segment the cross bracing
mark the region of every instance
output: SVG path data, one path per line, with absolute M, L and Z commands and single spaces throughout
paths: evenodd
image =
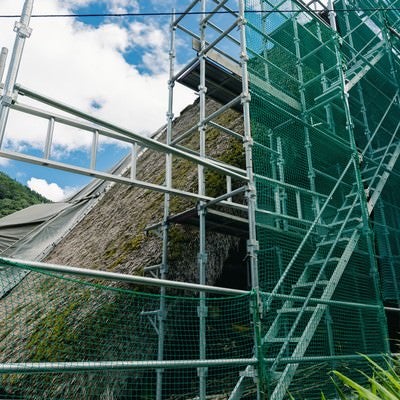
M 146 229 L 160 231 L 162 242 L 161 263 L 143 270 L 161 280 L 145 280 L 141 283 L 161 287 L 156 300 L 145 302 L 138 315 L 153 329 L 154 341 L 152 360 L 148 367 L 154 375 L 151 398 L 162 399 L 172 397 L 170 375 L 177 366 L 195 369 L 196 393 L 187 390 L 183 398 L 270 398 L 275 400 L 288 398 L 289 394 L 318 399 L 322 388 L 328 398 L 336 394 L 327 382 L 329 370 L 345 368 L 348 362 L 362 370 L 365 366 L 360 353 L 376 357 L 390 353 L 383 301 L 388 301 L 398 309 L 399 257 L 400 251 L 397 198 L 400 115 L 399 83 L 400 49 L 398 4 L 363 1 L 319 2 L 252 0 L 194 0 L 183 14 L 171 21 L 169 101 L 165 143 L 139 136 L 112 123 L 100 120 L 15 83 L 24 40 L 30 35 L 29 18 L 33 2 L 27 0 L 17 33 L 17 40 L 4 88 L 1 106 L 1 156 L 84 174 L 164 193 L 164 220 Z M 245 300 L 248 309 L 239 357 L 210 358 L 210 354 L 219 346 L 210 332 L 217 318 L 221 318 L 221 326 L 228 327 L 230 315 L 213 317 L 206 279 L 208 266 L 206 238 L 210 230 L 247 238 L 246 262 L 249 266 L 251 290 Z M 169 360 L 168 333 L 173 307 L 166 291 L 168 274 L 168 243 L 172 223 L 199 224 L 198 281 L 196 307 L 190 321 L 196 320 L 196 341 L 190 343 L 197 359 Z M 28 114 L 49 121 L 42 158 L 8 151 L 4 146 L 8 113 Z M 91 132 L 93 139 L 90 165 L 86 168 L 55 161 L 51 155 L 52 137 L 58 123 Z M 96 154 L 99 134 L 132 144 L 132 163 L 130 176 L 117 176 L 96 170 Z M 178 136 L 174 133 L 173 95 L 176 82 L 197 90 L 199 98 L 199 121 Z M 244 168 L 235 167 L 207 155 L 207 129 L 211 127 L 244 145 Z M 159 182 L 141 180 L 135 173 L 139 147 L 159 153 L 165 160 L 165 173 Z M 33 364 L 27 360 L 23 363 L 2 364 L 1 371 L 36 372 L 91 369 L 83 362 Z M 197 191 L 190 191 L 174 186 L 173 166 L 177 159 L 186 159 L 198 170 Z M 178 32 L 192 40 L 193 58 L 180 72 L 175 70 L 175 43 Z M 100 360 L 91 365 L 96 370 L 146 368 L 146 363 L 134 359 L 111 364 Z M 224 178 L 226 188 L 220 195 L 208 196 L 206 170 L 213 170 Z M 198 200 L 198 205 L 175 215 L 171 214 L 171 196 L 180 196 Z M 232 108 L 242 113 L 242 126 L 236 130 L 221 124 L 222 113 Z M 20 102 L 21 93 L 63 112 L 62 116 L 43 107 L 34 108 Z M 61 267 L 2 261 L 12 268 L 48 268 L 56 272 L 71 273 Z M 209 97 L 222 104 L 207 116 L 206 107 Z M 200 146 L 195 151 L 184 141 L 196 134 Z M 191 11 L 200 11 L 198 29 L 193 29 Z M 214 370 L 217 365 L 230 377 L 225 380 Z M 185 376 L 182 369 L 176 369 L 176 377 Z M 89 271 L 79 271 L 81 276 L 90 276 Z M 222 20 L 218 10 L 227 11 Z M 223 212 L 212 207 L 224 205 Z M 188 283 L 186 290 L 197 290 Z M 228 375 L 225 368 L 235 366 Z

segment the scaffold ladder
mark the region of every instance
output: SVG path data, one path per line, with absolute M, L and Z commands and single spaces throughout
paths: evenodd
M 302 296 L 306 300 L 300 305 L 294 300 L 287 300 L 278 311 L 275 319 L 264 338 L 264 345 L 282 343 L 280 348 L 271 367 L 270 372 L 279 377 L 270 399 L 275 400 L 280 400 L 284 398 L 297 369 L 300 364 L 288 364 L 280 371 L 280 359 L 287 354 L 289 343 L 297 343 L 291 355 L 292 358 L 303 357 L 321 321 L 327 310 L 327 304 L 312 305 L 309 301 L 312 297 L 319 297 L 323 302 L 331 300 L 336 289 L 362 234 L 361 229 L 361 218 L 354 216 L 354 212 L 357 208 L 362 207 L 360 195 L 355 184 L 348 193 L 336 216 L 330 225 L 331 229 L 317 245 L 314 253 L 297 282 L 292 287 L 291 296 Z M 385 149 L 383 155 L 380 149 L 370 157 L 375 166 L 371 168 L 367 164 L 362 171 L 362 175 L 368 200 L 367 207 L 370 215 L 379 197 L 400 154 L 400 141 Z M 290 329 L 286 336 L 282 337 L 277 334 L 281 331 L 282 324 L 290 325 Z M 293 314 L 297 315 L 293 322 Z M 298 329 L 304 325 L 304 329 Z M 341 255 L 337 256 L 339 250 Z M 323 294 L 318 295 L 318 291 Z

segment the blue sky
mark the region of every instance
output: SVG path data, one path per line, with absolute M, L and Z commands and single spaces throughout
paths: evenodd
M 49 19 L 32 19 L 31 24 L 33 31 L 31 38 L 27 40 L 20 71 L 17 82 L 35 90 L 142 134 L 149 134 L 165 123 L 167 103 L 168 55 L 168 31 L 169 17 Z M 52 169 L 0 158 L 0 169 L 20 182 L 29 186 L 54 200 L 58 200 L 86 184 L 90 179 L 79 175 L 66 173 Z M 153 1 L 119 0 L 35 0 L 34 13 L 57 13 L 146 12 L 169 11 L 174 6 L 181 11 L 189 2 L 180 0 L 178 7 L 173 0 Z M 8 149 L 26 152 L 27 154 L 40 155 L 43 148 L 46 127 L 45 122 L 13 112 L 7 128 L 5 144 Z M 87 165 L 91 137 L 56 126 L 52 157 L 58 161 L 73 162 L 77 165 Z M 102 170 L 110 168 L 128 151 L 126 147 L 110 142 L 101 142 L 97 167 Z M 11 52 L 14 36 L 12 31 L 14 20 L 4 20 L 0 21 L 0 46 L 6 46 Z M 177 87 L 175 113 L 194 100 L 193 92 Z M 0 13 L 18 14 L 22 8 L 23 0 L 1 0 Z M 189 46 L 180 40 L 178 63 L 183 63 L 189 56 Z M 21 103 L 27 103 L 26 99 L 20 98 Z

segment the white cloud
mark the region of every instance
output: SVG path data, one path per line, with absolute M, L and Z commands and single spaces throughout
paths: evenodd
M 1 167 L 5 167 L 9 165 L 10 164 L 10 160 L 5 158 L 0 157 L 0 165 Z
M 97 28 L 68 18 L 58 19 L 36 18 L 31 21 L 33 32 L 31 38 L 27 39 L 19 75 L 17 81 L 25 86 L 139 133 L 146 134 L 152 132 L 165 123 L 166 119 L 168 74 L 166 68 L 168 50 L 164 30 L 150 21 L 123 25 L 116 21 L 108 21 Z M 11 117 L 7 132 L 8 142 L 13 149 L 29 143 L 37 148 L 43 148 L 46 134 L 46 121 L 30 117 L 23 118 L 18 114 Z M 91 135 L 73 134 L 67 129 L 57 126 L 53 141 L 59 152 L 90 147 Z M 88 5 L 95 0 L 41 0 L 35 2 L 34 13 L 65 13 L 77 6 Z M 0 46 L 7 46 L 11 51 L 14 38 L 12 21 L 7 20 L 0 25 Z M 175 103 L 177 112 L 194 99 L 192 93 L 178 85 L 176 89 Z M 139 49 L 143 57 L 136 64 L 149 68 L 149 72 L 145 73 L 136 65 L 130 65 L 124 57 L 125 53 L 132 48 Z M 22 7 L 23 0 L 2 0 L 2 13 L 19 13 Z M 116 7 L 132 10 L 139 2 L 128 0 L 107 0 L 107 5 L 110 10 Z M 24 96 L 17 100 L 26 103 Z
M 162 72 L 163 73 L 167 73 L 168 61 L 168 33 L 163 30 L 152 23 L 135 22 L 130 25 L 130 30 L 132 34 L 132 43 L 133 47 L 137 47 L 148 48 L 148 51 L 142 56 L 143 65 L 155 74 Z
M 111 0 L 110 3 L 110 11 L 116 13 L 134 12 L 138 12 L 139 10 L 139 6 L 137 1 L 127 0 Z
M 35 191 L 50 200 L 56 202 L 62 201 L 76 190 L 76 188 L 71 188 L 69 187 L 65 188 L 61 188 L 58 184 L 54 183 L 48 183 L 46 180 L 33 177 L 28 180 L 27 185 L 30 189 Z

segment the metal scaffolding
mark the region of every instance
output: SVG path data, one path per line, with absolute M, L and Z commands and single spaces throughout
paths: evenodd
M 172 16 L 170 27 L 170 53 L 169 95 L 165 143 L 144 137 L 37 93 L 16 83 L 24 43 L 31 33 L 29 25 L 34 0 L 26 0 L 21 20 L 16 26 L 17 36 L 1 99 L 0 132 L 0 156 L 140 187 L 164 194 L 164 214 L 161 222 L 146 229 L 160 230 L 162 242 L 161 264 L 144 268 L 153 278 L 132 277 L 44 264 L 2 259 L 1 263 L 10 268 L 27 268 L 38 274 L 44 271 L 129 282 L 160 287 L 158 299 L 138 312 L 153 328 L 157 343 L 153 360 L 90 361 L 2 363 L 1 373 L 130 370 L 149 368 L 156 376 L 151 398 L 166 399 L 173 395 L 170 373 L 176 371 L 176 380 L 184 368 L 197 368 L 197 394 L 187 391 L 182 398 L 249 398 L 283 400 L 291 393 L 308 399 L 319 398 L 322 389 L 330 399 L 335 397 L 335 390 L 329 386 L 328 371 L 346 367 L 350 361 L 360 369 L 366 368 L 361 353 L 377 358 L 390 353 L 384 305 L 387 301 L 392 311 L 399 308 L 400 256 L 398 191 L 400 143 L 400 65 L 399 2 L 360 0 L 315 1 L 288 0 L 193 0 L 184 12 Z M 219 232 L 247 238 L 246 262 L 249 266 L 251 291 L 207 287 L 207 266 L 206 235 L 211 226 Z M 251 338 L 238 358 L 209 358 L 211 344 L 218 347 L 210 333 L 210 294 L 245 296 Z M 195 310 L 198 330 L 191 348 L 197 359 L 168 359 L 165 348 L 172 304 L 165 288 L 195 291 L 198 295 Z M 197 224 L 199 232 L 198 283 L 174 283 L 167 280 L 169 271 L 168 248 L 171 223 Z M 42 156 L 33 156 L 9 150 L 4 146 L 9 112 L 26 114 L 49 122 Z M 93 134 L 90 165 L 85 167 L 53 160 L 51 153 L 54 130 L 61 124 Z M 100 136 L 106 136 L 132 145 L 131 176 L 120 176 L 95 169 Z M 173 109 L 174 87 L 179 82 L 198 93 L 199 119 L 182 134 L 175 135 Z M 208 127 L 243 143 L 245 168 L 227 164 L 207 154 L 207 131 Z M 166 160 L 163 183 L 143 179 L 135 172 L 139 151 L 153 151 Z M 197 170 L 197 193 L 182 189 L 174 180 L 173 167 L 177 160 L 184 160 Z M 194 56 L 180 71 L 175 71 L 177 33 L 191 40 Z M 225 192 L 210 197 L 205 176 L 211 169 L 226 181 Z M 242 126 L 236 132 L 223 124 L 220 117 L 231 108 L 241 113 Z M 196 201 L 195 207 L 174 215 L 170 212 L 172 195 Z M 212 369 L 216 367 L 236 366 L 227 383 Z M 40 109 L 19 102 L 21 94 L 47 107 Z M 207 115 L 208 97 L 218 102 L 219 107 Z M 198 138 L 198 149 L 194 150 L 185 144 L 192 137 Z M 0 72 L 4 70 L 6 53 L 5 49 L 0 59 Z

